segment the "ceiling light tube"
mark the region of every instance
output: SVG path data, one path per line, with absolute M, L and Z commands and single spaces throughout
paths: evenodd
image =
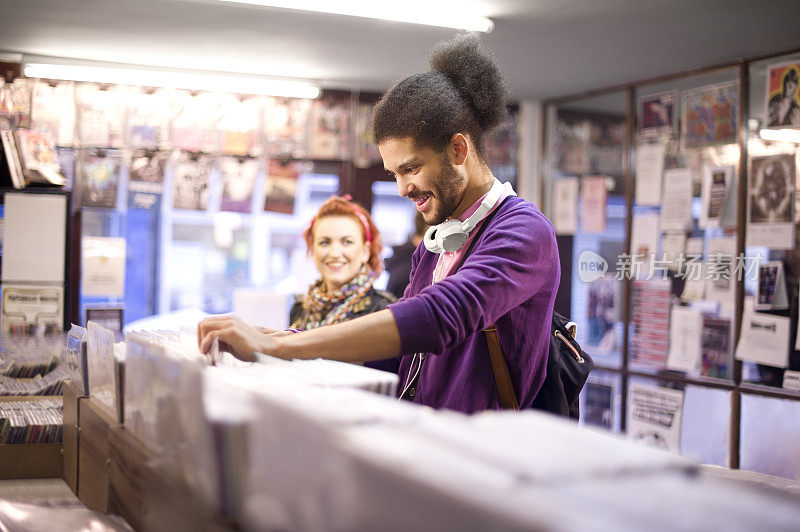
M 452 2 L 447 5 L 427 0 L 406 1 L 400 7 L 397 2 L 382 2 L 371 0 L 216 0 L 220 2 L 262 6 L 358 17 L 397 22 L 417 24 L 488 33 L 493 30 L 494 24 L 491 19 L 477 14 L 463 13 L 468 10 L 463 4 Z
M 161 87 L 208 91 L 218 91 L 243 94 L 251 94 L 314 99 L 319 96 L 320 88 L 312 83 L 301 81 L 275 79 L 252 76 L 160 70 L 150 70 L 139 68 L 130 68 L 32 62 L 24 65 L 23 72 L 26 77 L 56 80 L 63 80 L 152 87 Z
M 785 129 L 760 129 L 759 134 L 762 140 L 785 142 L 800 143 L 800 130 L 784 128 Z

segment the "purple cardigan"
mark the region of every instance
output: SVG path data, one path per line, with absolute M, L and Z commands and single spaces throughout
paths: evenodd
M 403 359 L 399 371 L 401 389 L 406 381 L 414 352 L 429 353 L 424 362 L 414 402 L 438 408 L 447 408 L 469 413 L 486 409 L 501 409 L 483 328 L 495 323 L 520 407 L 529 408 L 545 377 L 552 311 L 560 276 L 559 257 L 553 226 L 534 204 L 513 196 L 501 205 L 459 270 L 434 285 L 431 281 L 438 256 L 420 245 L 413 256 L 410 282 L 401 301 L 389 306 L 399 329 Z

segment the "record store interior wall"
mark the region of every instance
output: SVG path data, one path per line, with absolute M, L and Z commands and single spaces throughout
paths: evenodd
M 347 194 L 370 209 L 382 234 L 385 255 L 408 238 L 413 229 L 414 204 L 400 197 L 367 132 L 371 110 L 379 94 L 325 89 L 317 99 L 257 96 L 20 78 L 0 88 L 12 107 L 5 114 L 29 159 L 56 160 L 67 180 L 64 189 L 71 190 L 81 245 L 80 307 L 76 321 L 87 322 L 87 312 L 97 317 L 122 308 L 124 324 L 161 313 L 195 308 L 211 313 L 239 312 L 258 323 L 280 325 L 286 321 L 293 294 L 303 292 L 318 276 L 301 234 L 321 203 L 333 194 Z M 512 105 L 508 120 L 495 131 L 487 143 L 487 155 L 497 178 L 517 184 L 517 107 Z
M 578 339 L 597 364 L 582 394 L 582 422 L 650 439 L 647 424 L 656 419 L 669 429 L 659 444 L 712 464 L 732 466 L 790 478 L 800 478 L 800 427 L 794 421 L 800 413 L 800 356 L 798 332 L 798 164 L 800 140 L 800 53 L 788 53 L 711 67 L 547 102 L 543 168 L 546 211 L 556 228 L 568 283 L 561 282 L 562 299 L 568 299 L 570 316 L 578 325 Z

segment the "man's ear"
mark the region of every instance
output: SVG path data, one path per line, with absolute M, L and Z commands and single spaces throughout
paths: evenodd
M 470 147 L 467 139 L 465 135 L 461 133 L 457 133 L 453 135 L 448 146 L 448 155 L 453 165 L 463 165 L 467 159 Z

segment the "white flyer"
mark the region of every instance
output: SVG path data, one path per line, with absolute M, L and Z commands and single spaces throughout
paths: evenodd
M 669 451 L 679 453 L 680 449 L 682 410 L 684 399 L 684 391 L 636 383 L 632 383 L 628 399 L 627 431 L 630 438 Z
M 106 237 L 85 237 L 82 241 L 82 295 L 87 296 L 116 297 L 124 297 L 126 256 L 126 242 L 124 238 Z
M 634 215 L 631 239 L 631 248 L 630 252 L 632 259 L 632 276 L 638 277 L 637 273 L 641 273 L 646 274 L 650 272 L 650 267 L 658 251 L 659 237 L 659 218 L 657 214 L 645 214 L 643 215 Z
M 553 223 L 556 234 L 563 235 L 571 235 L 576 232 L 578 223 L 578 202 L 579 180 L 577 177 L 563 177 L 555 181 L 553 191 Z
M 755 312 L 752 298 L 747 298 L 744 305 L 739 342 L 736 349 L 736 359 L 749 361 L 776 367 L 786 368 L 788 364 L 790 333 L 790 318 Z
M 782 154 L 762 157 L 753 157 L 750 162 L 750 179 L 748 200 L 747 227 L 746 237 L 748 246 L 763 246 L 772 249 L 792 249 L 795 241 L 794 235 L 795 227 L 794 221 L 795 183 L 795 154 Z
M 662 235 L 661 244 L 661 258 L 668 263 L 668 268 L 672 271 L 677 271 L 681 263 L 681 257 L 685 258 L 686 236 L 686 232 L 667 232 Z
M 713 228 L 719 226 L 724 214 L 727 205 L 730 188 L 733 181 L 734 170 L 734 166 L 704 166 L 703 171 L 702 198 L 702 209 L 698 224 L 699 228 Z
M 709 240 L 705 274 L 706 286 L 705 290 L 707 299 L 718 301 L 729 304 L 734 300 L 737 274 L 735 260 L 736 242 L 734 237 L 724 237 Z
M 683 371 L 692 371 L 699 368 L 701 357 L 702 325 L 703 315 L 699 309 L 677 305 L 674 305 L 671 310 L 670 321 L 670 336 L 669 351 L 666 365 L 668 369 Z
M 661 200 L 662 179 L 665 155 L 665 145 L 659 142 L 654 143 L 641 143 L 637 145 L 635 172 L 635 200 L 637 205 L 659 205 Z
M 691 210 L 692 200 L 692 178 L 691 171 L 687 168 L 680 168 L 664 171 L 663 195 L 660 214 L 660 225 L 662 231 L 683 231 L 691 229 L 693 221 Z

